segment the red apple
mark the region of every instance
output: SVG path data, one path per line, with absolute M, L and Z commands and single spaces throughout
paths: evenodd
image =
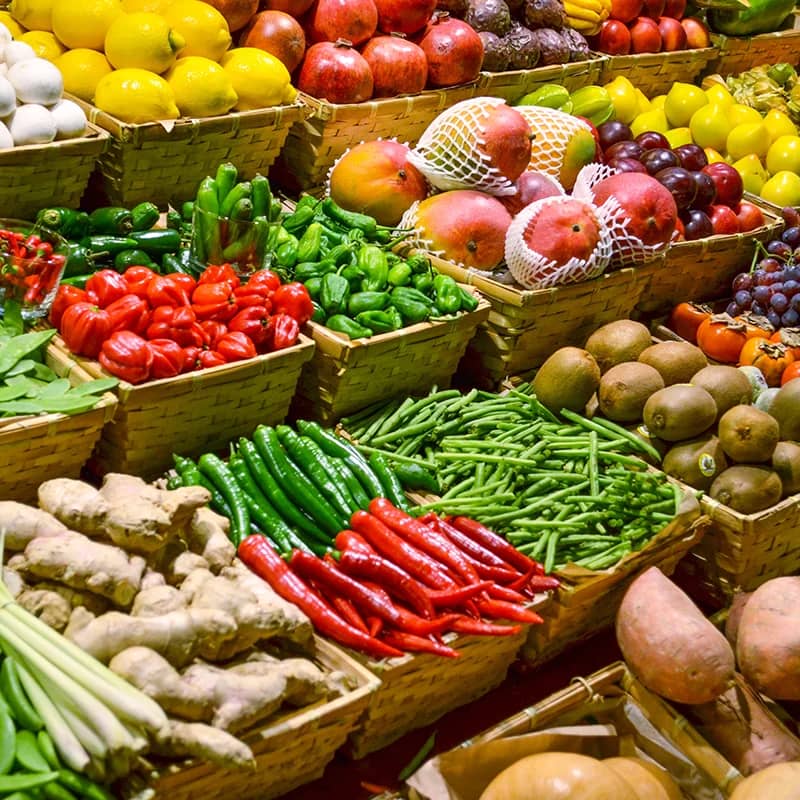
M 714 182 L 716 190 L 716 204 L 720 204 L 734 207 L 742 200 L 743 186 L 741 175 L 733 166 L 724 162 L 714 162 L 703 167 L 702 171 L 710 176 Z
M 642 8 L 641 16 L 645 16 L 656 21 L 664 14 L 666 0 L 644 0 Z
M 602 23 L 600 32 L 597 37 L 597 41 L 596 48 L 601 52 L 611 55 L 626 55 L 630 53 L 631 47 L 631 34 L 629 29 L 622 21 L 615 19 L 608 19 Z
M 709 31 L 703 22 L 693 17 L 690 17 L 679 20 L 686 33 L 687 41 L 687 47 L 691 49 L 705 48 L 710 46 L 710 36 Z
M 662 16 L 658 21 L 658 26 L 662 39 L 662 46 L 664 51 L 677 51 L 685 49 L 687 40 L 686 33 L 682 25 L 677 19 L 667 16 Z
M 742 200 L 734 209 L 739 222 L 741 232 L 748 232 L 764 225 L 764 218 L 763 213 L 759 207 L 752 203 Z
M 666 0 L 663 15 L 671 17 L 681 21 L 685 13 L 687 2 L 687 0 Z
M 733 209 L 726 205 L 711 205 L 708 210 L 709 217 L 710 217 L 714 234 L 733 234 L 740 232 L 740 222 L 736 214 Z
M 643 4 L 643 0 L 612 0 L 611 5 L 610 19 L 617 20 L 623 22 L 629 22 L 633 20 L 641 14 Z
M 657 23 L 649 17 L 639 16 L 630 28 L 632 47 L 632 52 L 636 54 L 647 53 L 655 53 L 660 52 L 662 45 L 661 34 Z

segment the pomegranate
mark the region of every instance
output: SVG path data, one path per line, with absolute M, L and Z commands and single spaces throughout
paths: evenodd
M 483 42 L 477 32 L 465 22 L 451 18 L 446 12 L 435 15 L 420 36 L 418 42 L 425 53 L 428 63 L 428 81 L 431 86 L 436 87 L 452 86 L 473 81 L 478 77 L 482 64 L 484 52 Z
M 542 172 L 530 171 L 522 174 L 515 182 L 516 194 L 500 198 L 503 203 L 512 215 L 519 213 L 524 207 L 535 201 L 546 197 L 560 195 L 564 193 L 562 189 L 554 178 Z
M 335 43 L 323 42 L 312 45 L 307 51 L 301 67 L 297 82 L 297 89 L 318 98 L 325 99 L 332 103 L 357 103 L 368 99 L 372 96 L 373 80 L 369 65 L 347 40 L 340 40 Z
M 308 11 L 314 0 L 262 0 L 261 7 L 264 10 L 273 10 L 285 12 L 296 18 L 299 18 Z
M 257 12 L 259 5 L 259 0 L 205 0 L 203 1 L 214 7 L 225 17 L 231 32 L 238 31 L 247 25 L 250 20 Z
M 282 11 L 274 10 L 266 10 L 257 14 L 243 32 L 238 44 L 243 47 L 256 47 L 273 55 L 282 62 L 291 74 L 301 62 L 305 53 L 306 43 L 303 29 L 294 17 Z
M 303 22 L 310 41 L 315 43 L 324 41 L 335 42 L 342 38 L 357 46 L 367 41 L 376 32 L 378 19 L 377 9 L 373 0 L 315 0 Z
M 329 177 L 329 193 L 336 203 L 347 209 L 372 215 L 382 225 L 397 225 L 405 212 L 414 202 L 425 199 L 428 187 L 422 174 L 407 160 L 409 149 L 407 145 L 391 140 L 376 140 L 355 145 L 334 166 Z
M 444 258 L 466 266 L 481 269 L 493 269 L 503 260 L 506 233 L 511 222 L 511 216 L 499 200 L 489 195 L 471 190 L 454 190 L 432 196 L 422 201 L 416 209 L 415 220 L 420 237 L 428 240 L 430 249 L 441 253 Z
M 565 265 L 572 259 L 588 260 L 600 242 L 601 230 L 597 220 L 589 205 L 577 200 L 565 199 L 560 202 L 552 202 L 543 206 L 525 229 L 523 237 L 529 248 L 559 266 Z
M 394 34 L 390 36 L 377 36 L 369 40 L 362 50 L 362 54 L 372 71 L 374 83 L 373 92 L 374 97 L 388 97 L 404 94 L 413 94 L 421 92 L 426 86 L 428 67 L 424 51 L 417 45 L 400 35 Z
M 375 0 L 378 11 L 378 27 L 380 31 L 387 33 L 395 32 L 409 34 L 413 34 L 424 28 L 437 6 L 437 0 Z

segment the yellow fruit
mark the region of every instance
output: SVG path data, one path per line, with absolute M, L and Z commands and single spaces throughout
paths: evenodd
M 163 15 L 169 4 L 169 0 L 121 0 L 123 8 L 126 13 L 149 12 Z
M 112 68 L 104 55 L 94 50 L 81 48 L 68 51 L 55 60 L 55 65 L 61 72 L 64 82 L 64 90 L 87 102 L 93 102 L 96 88 L 101 79 L 112 72 Z
M 762 115 L 755 109 L 749 106 L 742 104 L 735 103 L 727 107 L 726 111 L 730 121 L 731 127 L 735 127 L 740 124 L 762 122 Z
M 638 106 L 638 113 L 640 114 L 645 112 L 651 110 L 651 102 L 647 97 L 639 88 L 634 89 L 636 97 Z
M 185 40 L 175 31 L 171 29 L 163 17 L 147 12 L 121 15 L 110 27 L 105 37 L 105 53 L 110 63 L 117 69 L 131 68 L 148 70 L 159 74 L 164 72 L 174 64 L 176 55 L 185 45 Z
M 162 120 L 176 119 L 180 116 L 171 87 L 164 79 L 155 73 L 139 69 L 121 69 L 112 72 L 100 80 L 95 90 L 95 105 L 102 110 L 126 122 L 134 124 Z
M 616 119 L 624 123 L 629 124 L 636 117 L 639 112 L 638 103 L 635 88 L 631 82 L 623 76 L 619 76 L 604 87 L 609 94 L 612 104 L 614 107 Z
M 800 205 L 800 176 L 790 170 L 781 170 L 776 173 L 763 184 L 760 193 L 762 198 L 781 207 L 786 206 L 795 206 Z
M 666 95 L 662 94 L 655 97 L 650 100 L 650 109 L 662 109 L 665 107 L 666 99 Z
M 767 153 L 766 164 L 768 171 L 774 175 L 774 174 L 783 170 L 789 170 L 796 173 L 800 173 L 800 137 L 793 135 L 785 135 L 778 138 L 771 144 Z
M 725 151 L 727 137 L 733 126 L 730 121 L 727 114 L 728 108 L 720 105 L 705 105 L 694 113 L 688 123 L 695 143 L 704 148 L 709 147 L 719 151 Z
M 229 76 L 238 99 L 235 109 L 241 111 L 278 105 L 293 100 L 296 93 L 290 83 L 290 75 L 283 63 L 270 54 L 256 48 L 244 47 L 231 50 L 222 57 L 221 64 Z
M 687 144 L 692 144 L 693 140 L 690 128 L 686 127 L 679 127 L 667 131 L 665 135 L 669 143 L 672 148 Z
M 763 122 L 757 123 L 746 123 L 738 125 L 731 130 L 726 141 L 726 151 L 728 156 L 735 161 L 751 153 L 759 158 L 765 157 L 770 146 L 770 137 L 767 129 Z
M 727 105 L 731 105 L 735 102 L 733 97 L 729 90 L 720 84 L 716 83 L 705 90 L 709 104 Z
M 25 28 L 31 30 L 52 31 L 52 12 L 53 0 L 13 0 L 9 5 L 9 13 Z
M 719 152 L 713 148 L 707 147 L 703 149 L 709 163 L 726 162 L 726 158 Z
M 642 112 L 633 120 L 630 126 L 634 137 L 646 131 L 655 131 L 665 134 L 670 130 L 664 110 L 658 109 Z
M 765 182 L 769 179 L 769 175 L 758 157 L 752 153 L 734 162 L 733 166 L 741 175 L 745 191 L 755 194 L 759 194 Z
M 52 62 L 67 51 L 51 32 L 40 30 L 27 32 L 18 38 L 18 40 L 27 43 L 33 49 L 37 56 Z
M 772 109 L 764 116 L 763 121 L 770 135 L 771 142 L 773 142 L 781 136 L 787 135 L 796 136 L 798 132 L 797 128 L 787 114 L 777 109 Z
M 86 48 L 102 51 L 106 33 L 115 19 L 123 14 L 120 0 L 55 0 L 52 12 L 52 21 L 53 31 L 59 40 L 69 49 Z
M 17 21 L 8 11 L 2 10 L 4 11 L 0 11 L 0 24 L 4 25 L 9 31 L 14 39 L 17 39 L 25 33 L 25 29 Z
M 227 113 L 236 103 L 238 98 L 232 87 L 230 77 L 220 65 L 209 59 L 197 56 L 190 56 L 176 60 L 175 64 L 164 76 L 173 91 L 178 108 L 182 116 L 201 117 L 215 116 Z
M 667 94 L 664 109 L 669 124 L 673 127 L 682 127 L 688 125 L 694 113 L 708 104 L 708 98 L 703 90 L 691 84 L 676 82 L 672 86 Z
M 596 145 L 593 134 L 585 128 L 578 129 L 566 145 L 563 161 L 558 175 L 559 181 L 564 188 L 573 188 L 579 170 L 593 161 L 596 154 Z
M 163 14 L 170 27 L 181 35 L 186 41 L 186 46 L 181 52 L 181 57 L 199 56 L 218 61 L 230 46 L 232 40 L 226 19 L 215 7 L 199 0 L 175 0 Z

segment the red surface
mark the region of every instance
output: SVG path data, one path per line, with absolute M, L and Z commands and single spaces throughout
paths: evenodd
M 609 631 L 577 646 L 550 663 L 530 670 L 519 664 L 513 666 L 503 684 L 479 700 L 453 711 L 432 725 L 413 731 L 386 748 L 355 762 L 338 755 L 320 779 L 284 796 L 283 800 L 329 800 L 333 797 L 349 800 L 369 800 L 376 792 L 363 787 L 397 787 L 397 774 L 410 762 L 432 733 L 436 731 L 436 743 L 432 754 L 447 750 L 566 686 L 573 677 L 588 675 L 621 658 L 613 633 Z

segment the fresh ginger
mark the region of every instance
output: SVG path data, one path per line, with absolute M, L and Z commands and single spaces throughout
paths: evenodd
M 186 596 L 177 588 L 166 584 L 161 584 L 142 589 L 135 598 L 130 612 L 132 616 L 141 617 L 157 617 L 170 612 L 187 608 L 188 604 Z
M 168 583 L 174 586 L 181 586 L 185 580 L 196 571 L 208 572 L 209 565 L 203 556 L 189 551 L 184 551 L 173 560 L 166 568 L 166 578 Z
M 206 506 L 196 510 L 187 531 L 187 543 L 190 550 L 203 556 L 207 562 L 211 571 L 217 573 L 232 563 L 235 557 L 236 549 L 228 537 L 230 524 L 228 519 L 216 513 Z
M 200 723 L 192 723 L 170 720 L 167 726 L 157 733 L 153 742 L 152 751 L 159 755 L 171 757 L 195 757 L 230 768 L 255 770 L 256 763 L 251 749 L 243 742 L 225 731 Z
M 22 575 L 17 571 L 9 566 L 2 567 L 2 580 L 10 594 L 14 598 L 18 597 L 27 587 Z
M 12 551 L 19 551 L 23 550 L 33 538 L 58 536 L 68 530 L 66 526 L 52 515 L 45 511 L 14 501 L 0 501 L 0 533 L 5 533 L 5 548 Z
M 84 606 L 94 614 L 104 613 L 108 608 L 108 603 L 101 597 L 88 592 L 81 591 L 52 582 L 42 582 L 22 590 L 16 600 L 22 607 L 39 618 L 55 630 L 62 631 L 68 624 L 73 608 L 80 606 Z

